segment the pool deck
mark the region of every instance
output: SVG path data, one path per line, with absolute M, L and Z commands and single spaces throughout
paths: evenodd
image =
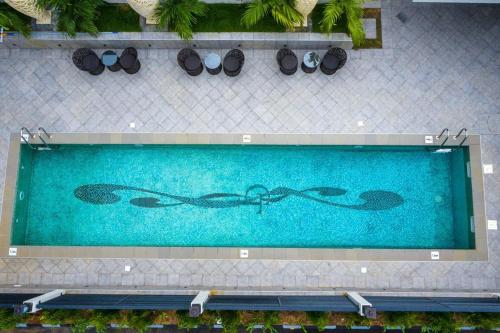
M 10 133 L 18 131 L 21 126 L 36 127 L 40 125 L 54 132 L 174 132 L 197 133 L 437 133 L 446 126 L 454 132 L 465 126 L 472 133 L 481 135 L 483 163 L 493 165 L 494 173 L 484 175 L 486 218 L 492 220 L 500 219 L 500 80 L 500 6 L 418 4 L 407 1 L 382 1 L 384 50 L 349 51 L 349 60 L 344 68 L 331 78 L 320 74 L 306 75 L 300 72 L 290 78 L 279 74 L 274 57 L 275 51 L 245 50 L 246 64 L 239 77 L 209 76 L 189 77 L 179 70 L 175 59 L 176 51 L 158 50 L 139 50 L 142 66 L 141 72 L 136 75 L 106 72 L 97 78 L 74 69 L 68 50 L 0 50 L 0 177 L 5 178 Z M 0 286 L 11 287 L 15 284 L 43 289 L 55 286 L 63 287 L 153 290 L 210 288 L 245 290 L 331 291 L 337 289 L 431 291 L 500 291 L 500 230 L 488 230 L 488 262 L 406 262 L 311 260 L 226 260 L 22 258 L 0 257 Z M 402 9 L 409 19 L 404 25 L 395 17 Z M 125 265 L 131 266 L 130 273 L 124 270 Z M 202 55 L 210 50 L 201 50 Z

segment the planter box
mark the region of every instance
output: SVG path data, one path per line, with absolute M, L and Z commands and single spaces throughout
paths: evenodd
M 293 49 L 325 49 L 334 46 L 346 49 L 351 49 L 353 45 L 351 38 L 343 33 L 324 34 L 318 33 L 236 33 L 195 33 L 193 40 L 187 41 L 180 39 L 176 33 L 166 32 L 102 32 L 96 38 L 84 33 L 78 33 L 75 39 L 68 37 L 65 33 L 53 32 L 35 31 L 28 40 L 18 33 L 10 33 L 0 47 L 15 48 L 77 48 L 81 47 L 96 48 L 123 48 L 127 47 L 177 49 L 185 47 L 190 47 L 214 49 L 248 48 L 257 49 L 277 49 L 286 46 Z

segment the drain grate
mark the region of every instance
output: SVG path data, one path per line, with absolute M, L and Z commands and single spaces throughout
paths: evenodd
M 409 18 L 404 12 L 401 12 L 396 15 L 396 16 L 403 24 L 407 22 Z

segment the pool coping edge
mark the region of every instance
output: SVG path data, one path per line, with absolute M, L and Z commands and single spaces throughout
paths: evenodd
M 27 258 L 51 257 L 72 258 L 141 258 L 186 259 L 293 260 L 384 261 L 431 261 L 431 251 L 439 251 L 440 256 L 439 261 L 486 261 L 488 257 L 485 207 L 480 140 L 480 135 L 469 135 L 467 142 L 469 148 L 475 231 L 476 249 L 469 250 L 451 249 L 370 249 L 348 248 L 325 249 L 319 248 L 255 248 L 225 247 L 115 247 L 97 246 L 93 247 L 81 246 L 14 246 L 17 250 L 16 257 Z M 431 136 L 435 138 L 435 134 L 197 134 L 175 133 L 55 133 L 50 140 L 50 144 L 230 144 L 263 145 L 384 145 L 424 146 L 437 147 L 436 143 L 424 144 L 425 137 Z M 22 144 L 18 133 L 12 133 L 10 139 L 3 200 L 3 205 L 0 229 L 0 256 L 9 256 L 11 228 L 16 188 L 20 148 Z M 240 259 L 240 248 L 249 250 L 248 259 Z M 31 144 L 42 144 L 39 138 L 30 139 Z

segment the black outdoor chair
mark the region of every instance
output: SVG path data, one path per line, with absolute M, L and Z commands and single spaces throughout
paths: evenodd
M 277 61 L 281 72 L 286 75 L 290 75 L 294 74 L 297 70 L 298 66 L 298 62 L 297 58 L 295 54 L 291 49 L 287 48 L 283 48 L 278 51 L 277 56 Z
M 138 53 L 136 49 L 132 47 L 131 47 L 124 49 L 124 50 L 119 58 L 119 65 L 123 68 L 125 72 L 129 74 L 133 74 L 137 73 L 140 69 L 141 65 L 139 60 L 138 59 Z
M 223 69 L 226 75 L 232 77 L 236 76 L 240 73 L 244 63 L 244 55 L 242 51 L 238 49 L 231 49 L 225 56 L 223 62 Z
M 124 71 L 129 74 L 136 74 L 140 69 L 141 68 L 141 64 L 139 60 L 136 60 L 132 67 L 128 68 L 123 68 Z
M 105 69 L 105 64 L 104 66 L 100 60 L 99 61 L 98 65 L 95 69 L 89 70 L 89 73 L 96 76 L 102 74 Z
M 100 58 L 92 51 L 85 55 L 82 59 L 81 66 L 83 70 L 88 72 L 93 75 L 99 75 L 104 71 L 105 67 L 102 63 Z
M 345 50 L 341 48 L 335 47 L 329 49 L 325 55 L 320 65 L 320 69 L 324 74 L 329 75 L 333 74 L 345 65 L 347 59 L 347 55 Z
M 200 63 L 199 66 L 192 70 L 186 70 L 187 73 L 191 76 L 197 76 L 201 74 L 203 70 L 203 66 L 200 61 Z
M 197 56 L 201 60 L 197 52 L 192 49 L 188 48 L 184 48 L 179 51 L 177 57 L 177 61 L 179 65 L 183 70 L 187 70 L 185 65 L 185 61 L 186 61 L 188 57 L 193 56 Z
M 79 69 L 83 71 L 87 71 L 89 70 L 85 68 L 84 63 L 83 61 L 85 57 L 93 55 L 97 56 L 94 51 L 88 48 L 79 48 L 74 52 L 72 56 L 72 60 L 75 66 Z

